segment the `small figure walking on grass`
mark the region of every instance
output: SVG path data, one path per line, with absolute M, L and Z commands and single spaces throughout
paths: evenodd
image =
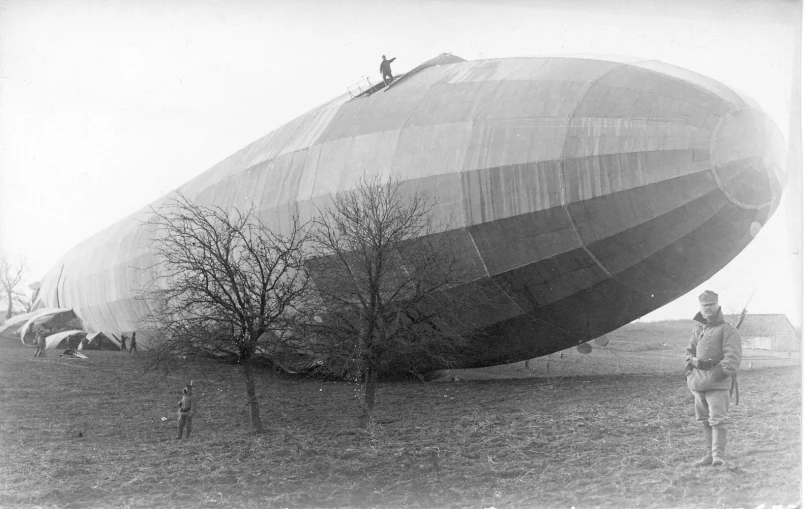
M 40 326 L 36 333 L 36 350 L 33 357 L 41 356 L 42 357 L 46 356 L 46 342 L 47 330 L 44 326 Z
M 37 330 L 35 338 L 35 342 L 36 348 L 33 357 L 38 357 L 40 353 L 40 338 L 42 334 L 41 330 Z
M 186 428 L 186 438 L 189 440 L 192 428 L 192 420 L 195 410 L 195 400 L 193 393 L 192 380 L 191 383 L 182 389 L 182 398 L 178 404 L 178 436 L 175 438 L 178 440 L 182 439 L 183 430 Z
M 127 348 L 126 343 L 126 342 L 128 339 L 125 333 L 124 332 L 121 336 L 121 341 L 120 339 L 121 345 L 121 351 L 126 351 Z
M 700 311 L 694 318 L 697 323 L 693 331 L 691 340 L 686 352 L 686 363 L 685 374 L 687 385 L 694 396 L 696 419 L 702 423 L 706 447 L 706 455 L 692 466 L 724 466 L 727 430 L 726 424 L 732 388 L 736 387 L 735 378 L 742 359 L 741 337 L 736 328 L 726 321 L 718 302 L 718 294 L 708 290 L 699 295 Z
M 131 341 L 129 350 L 129 354 L 133 351 L 137 351 L 136 336 L 136 332 L 133 332 L 131 337 Z

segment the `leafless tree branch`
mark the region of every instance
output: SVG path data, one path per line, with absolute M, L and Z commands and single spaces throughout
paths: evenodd
M 6 253 L 0 253 L 0 302 L 4 303 L 6 308 L 5 319 L 11 318 L 15 311 L 29 311 L 31 306 L 30 299 L 27 299 L 23 287 L 23 280 L 27 271 L 27 265 L 23 259 L 12 261 Z
M 362 178 L 352 191 L 336 196 L 332 205 L 319 211 L 310 236 L 312 256 L 308 263 L 318 301 L 316 306 L 308 306 L 304 326 L 307 336 L 313 336 L 312 346 L 328 348 L 329 362 L 342 362 L 342 370 L 362 380 L 365 385 L 364 402 L 359 424 L 366 425 L 373 409 L 376 378 L 379 373 L 406 371 L 418 374 L 449 362 L 450 355 L 467 345 L 464 329 L 456 321 L 458 308 L 465 308 L 469 304 L 458 297 L 468 292 L 451 292 L 455 287 L 472 282 L 476 268 L 470 266 L 444 231 L 449 230 L 449 224 L 437 224 L 433 214 L 435 202 L 422 192 L 405 188 L 405 184 L 397 181 L 382 182 L 377 178 Z
M 154 212 L 150 223 L 154 237 L 152 248 L 158 261 L 145 271 L 156 274 L 144 287 L 141 295 L 153 310 L 143 321 L 143 328 L 152 330 L 159 339 L 151 355 L 153 367 L 170 368 L 177 357 L 199 355 L 233 357 L 243 368 L 254 431 L 262 431 L 252 372 L 253 359 L 258 352 L 268 352 L 278 343 L 289 341 L 291 325 L 308 288 L 307 270 L 304 261 L 305 231 L 294 217 L 290 233 L 286 235 L 273 232 L 260 221 L 253 205 L 245 210 L 196 205 L 180 193 Z

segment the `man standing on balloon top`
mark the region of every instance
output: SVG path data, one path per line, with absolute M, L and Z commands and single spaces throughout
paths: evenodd
M 395 56 L 389 60 L 387 60 L 385 55 L 382 55 L 382 61 L 380 67 L 380 71 L 382 75 L 386 86 L 390 85 L 394 78 L 392 74 L 390 65 L 396 58 Z
M 701 459 L 692 466 L 724 466 L 727 430 L 726 426 L 732 382 L 740 366 L 742 355 L 741 337 L 737 329 L 725 320 L 718 302 L 718 294 L 708 290 L 699 295 L 700 311 L 694 318 L 697 323 L 693 331 L 691 340 L 686 352 L 686 364 L 685 373 L 687 385 L 694 396 L 696 419 L 702 423 L 706 446 L 706 455 Z

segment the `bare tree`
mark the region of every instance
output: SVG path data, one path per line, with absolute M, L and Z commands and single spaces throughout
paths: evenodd
M 245 211 L 197 205 L 180 194 L 154 213 L 151 223 L 155 231 L 153 248 L 159 260 L 153 270 L 157 276 L 150 280 L 142 295 L 154 311 L 146 318 L 144 326 L 155 331 L 159 339 L 153 350 L 151 366 L 166 366 L 179 355 L 215 354 L 232 355 L 242 368 L 254 432 L 263 432 L 253 373 L 253 357 L 268 343 L 285 336 L 309 283 L 303 260 L 304 235 L 295 218 L 291 230 L 286 236 L 272 232 L 259 220 L 253 207 Z
M 25 293 L 21 288 L 23 285 L 23 280 L 27 271 L 26 263 L 22 260 L 12 261 L 6 253 L 0 253 L 0 285 L 2 292 L 0 296 L 0 301 L 5 303 L 6 311 L 5 318 L 8 319 L 12 317 L 15 310 L 19 310 L 26 311 L 30 310 L 30 304 L 25 297 Z
M 466 293 L 449 291 L 470 280 L 474 270 L 459 253 L 444 224 L 436 224 L 433 214 L 435 202 L 422 192 L 405 190 L 402 183 L 394 181 L 383 182 L 376 178 L 362 178 L 353 191 L 336 196 L 331 206 L 320 210 L 310 237 L 313 255 L 308 263 L 320 305 L 307 308 L 316 310 L 313 319 L 307 322 L 308 330 L 318 330 L 321 342 L 330 344 L 330 360 L 340 357 L 346 371 L 352 371 L 365 385 L 358 425 L 363 428 L 369 424 L 374 407 L 378 373 L 386 371 L 428 371 L 428 366 L 448 364 L 449 355 L 467 343 L 456 324 L 456 310 L 464 304 L 458 296 Z M 317 342 L 313 339 L 307 343 L 312 349 Z

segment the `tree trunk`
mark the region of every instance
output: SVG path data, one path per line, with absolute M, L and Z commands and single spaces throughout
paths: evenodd
M 241 358 L 241 364 L 246 385 L 248 403 L 250 406 L 251 420 L 254 432 L 258 434 L 263 433 L 263 429 L 256 394 L 254 378 L 253 374 L 251 357 L 246 358 Z
M 366 428 L 369 426 L 375 403 L 376 383 L 377 375 L 372 362 L 368 362 L 365 375 L 365 388 L 363 404 L 358 421 L 358 428 Z
M 11 292 L 7 292 L 8 300 L 8 306 L 6 315 L 6 319 L 10 319 L 12 317 L 13 313 L 13 296 Z

